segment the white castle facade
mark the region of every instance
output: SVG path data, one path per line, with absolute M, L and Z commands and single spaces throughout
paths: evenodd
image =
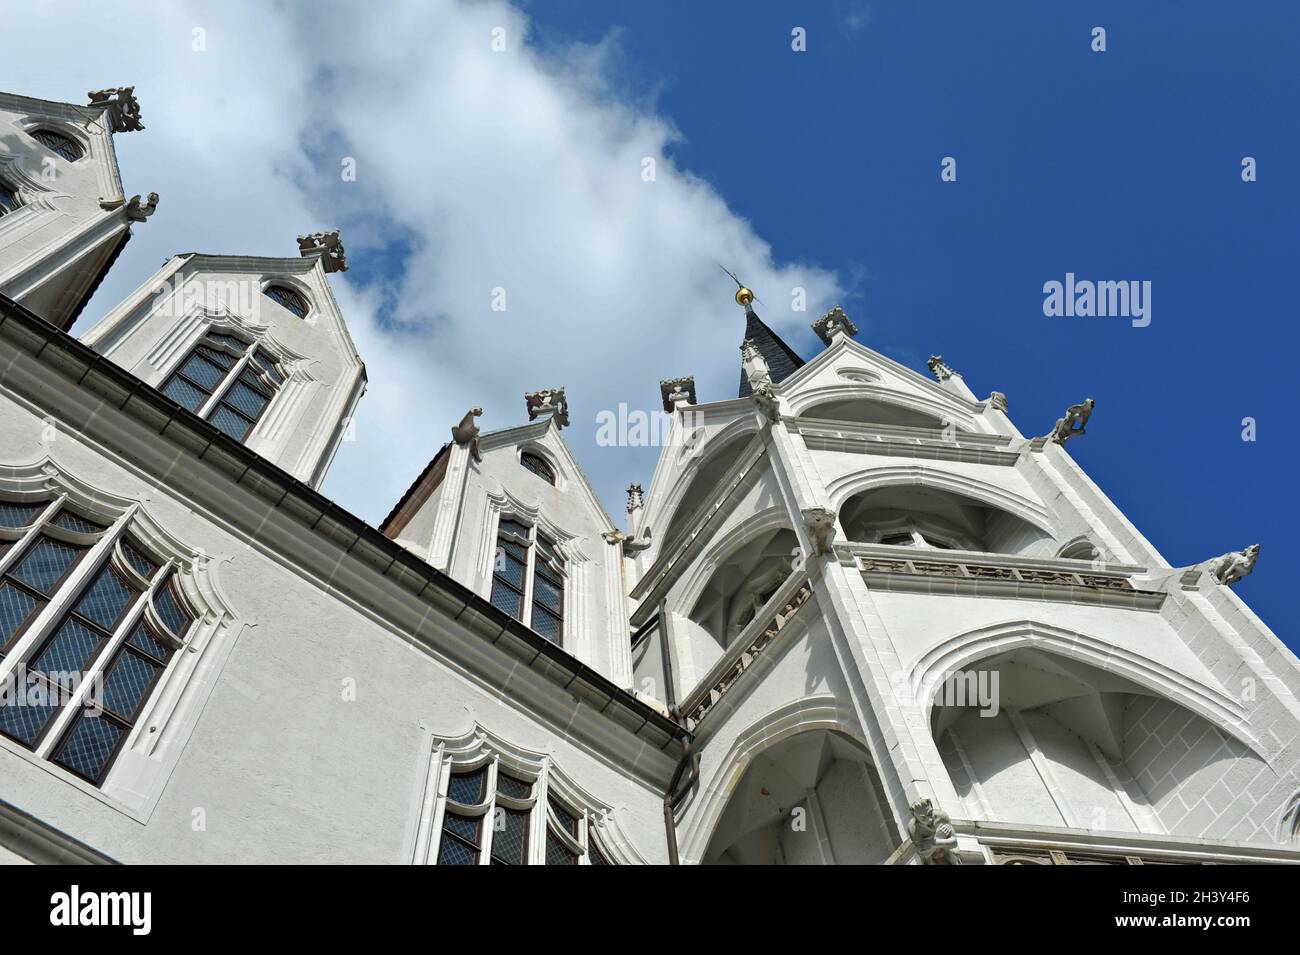
M 528 393 L 518 426 L 481 430 L 472 408 L 378 529 L 317 492 L 365 390 L 366 374 L 329 285 L 348 263 L 336 232 L 303 236 L 292 258 L 178 254 L 78 340 L 66 334 L 118 251 L 159 200 L 123 194 L 112 138 L 142 128 L 133 93 L 99 92 L 84 106 L 0 94 L 0 798 L 0 862 L 508 864 L 758 863 L 1031 864 L 1300 861 L 1300 666 L 1230 587 L 1255 566 L 1257 547 L 1192 567 L 1172 568 L 1070 457 L 1093 405 L 1073 406 L 1050 436 L 1025 438 L 998 392 L 982 400 L 937 356 L 926 375 L 866 349 L 839 308 L 814 325 L 826 348 L 805 362 L 760 321 L 744 288 L 740 396 L 700 403 L 689 377 L 661 383 L 672 431 L 647 490 L 630 488 L 625 527 L 608 518 L 562 437 L 570 412 L 563 388 Z

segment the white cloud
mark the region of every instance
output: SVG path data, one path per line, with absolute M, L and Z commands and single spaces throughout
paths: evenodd
M 568 388 L 573 425 L 565 434 L 613 516 L 621 519 L 622 488 L 633 479 L 647 484 L 657 451 L 595 448 L 595 414 L 626 400 L 633 408 L 657 409 L 659 378 L 694 373 L 702 401 L 735 396 L 743 319 L 717 261 L 737 271 L 768 302 L 767 320 L 777 328 L 806 326 L 839 292 L 834 276 L 820 269 L 773 261 L 770 248 L 709 184 L 676 167 L 667 153 L 677 134 L 670 120 L 655 114 L 641 91 L 620 86 L 618 39 L 539 54 L 528 46 L 528 19 L 508 4 L 440 1 L 389 6 L 272 8 L 251 2 L 185 7 L 126 5 L 105 16 L 94 6 L 18 7 L 7 13 L 7 34 L 42 37 L 6 51 L 7 90 L 78 102 L 86 89 L 135 83 L 148 130 L 117 137 L 127 192 L 160 191 L 160 211 L 141 228 L 88 314 L 96 318 L 174 251 L 292 255 L 296 233 L 340 226 L 354 270 L 334 277 L 335 289 L 368 370 L 370 386 L 359 410 L 355 443 L 343 446 L 324 490 L 371 522 L 382 517 L 471 404 L 483 405 L 485 430 L 524 421 L 523 391 L 560 384 Z M 793 286 L 808 288 L 808 313 L 788 310 Z M 357 182 L 345 184 L 338 175 L 344 155 L 357 159 Z M 495 287 L 506 289 L 506 312 L 489 308 Z M 493 29 L 505 28 L 506 52 L 492 51 Z M 195 27 L 205 29 L 206 53 L 191 50 Z M 641 178 L 646 157 L 656 162 L 656 181 Z

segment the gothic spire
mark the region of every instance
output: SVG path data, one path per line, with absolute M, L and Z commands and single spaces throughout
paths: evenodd
M 719 267 L 730 276 L 737 286 L 735 301 L 746 311 L 746 329 L 742 341 L 742 352 L 746 342 L 751 342 L 767 364 L 772 383 L 779 383 L 806 363 L 784 341 L 761 320 L 753 309 L 754 293 L 742 283 L 736 275 L 719 263 Z M 747 397 L 753 392 L 745 368 L 742 367 L 738 397 Z
M 752 341 L 759 352 L 767 363 L 773 383 L 779 383 L 806 363 L 771 329 L 764 323 L 754 311 L 751 304 L 746 304 L 746 326 L 743 340 Z M 745 397 L 751 394 L 751 386 L 742 368 L 738 397 Z

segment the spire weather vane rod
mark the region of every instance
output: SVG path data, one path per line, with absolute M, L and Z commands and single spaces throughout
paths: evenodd
M 737 291 L 735 297 L 737 303 L 749 311 L 752 302 L 756 301 L 761 304 L 765 304 L 754 294 L 752 290 L 745 286 L 735 274 L 720 263 L 716 263 L 737 285 Z

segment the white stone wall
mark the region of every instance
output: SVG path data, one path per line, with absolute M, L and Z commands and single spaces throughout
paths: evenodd
M 19 195 L 20 208 L 0 218 L 0 290 L 63 328 L 129 227 L 124 208 L 126 202 L 107 123 L 99 110 L 0 93 L 0 181 Z M 68 138 L 82 150 L 81 158 L 71 162 L 59 156 L 31 137 L 31 131 L 46 129 Z
M 202 486 L 176 494 L 127 461 L 114 461 L 66 429 L 43 437 L 41 415 L 7 394 L 0 396 L 0 466 L 47 461 L 104 495 L 135 500 L 180 543 L 207 556 L 209 570 L 232 615 L 215 633 L 183 701 L 153 741 L 143 725 L 126 745 L 133 754 L 154 748 L 131 779 L 114 772 L 100 792 L 5 740 L 0 740 L 0 770 L 5 799 L 123 862 L 405 862 L 410 860 L 433 737 L 456 736 L 477 723 L 522 748 L 551 754 L 556 765 L 587 792 L 611 806 L 633 849 L 651 862 L 666 858 L 660 792 L 640 779 L 632 763 L 581 742 L 567 727 L 532 716 L 542 696 L 560 692 L 523 667 L 508 681 L 488 685 L 449 664 L 401 629 L 385 624 L 384 608 L 354 605 L 338 597 L 328 581 L 303 573 L 293 555 L 268 546 L 269 526 L 259 535 L 220 524 L 206 510 Z M 456 642 L 456 624 L 433 616 L 423 636 L 436 648 Z

